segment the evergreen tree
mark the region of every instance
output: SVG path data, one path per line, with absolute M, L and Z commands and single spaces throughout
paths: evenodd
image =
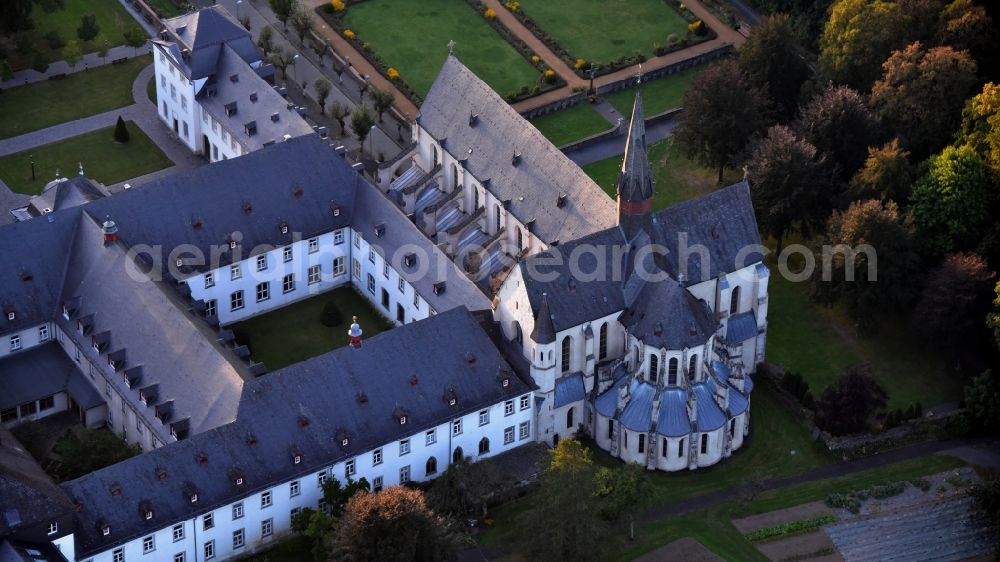
M 129 132 L 126 126 L 125 122 L 120 115 L 117 120 L 114 132 L 114 140 L 119 143 L 127 143 L 129 140 Z
M 96 20 L 96 16 L 92 14 L 82 15 L 80 26 L 77 29 L 77 35 L 79 39 L 86 42 L 94 39 L 100 33 L 100 28 Z

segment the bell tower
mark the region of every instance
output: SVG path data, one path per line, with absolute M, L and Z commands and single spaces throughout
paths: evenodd
M 618 224 L 628 241 L 632 241 L 648 222 L 652 208 L 653 187 L 652 176 L 648 160 L 645 133 L 642 98 L 637 86 L 637 90 L 627 138 L 624 157 L 617 181 Z

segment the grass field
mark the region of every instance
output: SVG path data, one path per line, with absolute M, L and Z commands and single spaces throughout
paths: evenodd
M 644 113 L 647 118 L 669 110 L 681 107 L 683 95 L 688 88 L 691 81 L 706 67 L 702 66 L 646 82 L 641 85 Z M 612 104 L 621 114 L 627 118 L 631 116 L 635 95 L 635 88 L 630 88 L 604 96 L 605 100 Z
M 716 173 L 703 167 L 686 157 L 670 137 L 665 140 L 649 145 L 648 154 L 655 184 L 654 191 L 653 209 L 657 210 L 706 194 L 718 188 L 716 181 Z M 582 169 L 613 198 L 615 197 L 615 185 L 623 156 L 616 156 L 611 158 L 586 165 Z M 725 178 L 726 185 L 739 181 L 740 175 L 734 170 L 727 170 Z
M 596 110 L 586 103 L 580 103 L 570 108 L 554 112 L 532 119 L 531 123 L 547 138 L 556 146 L 561 146 L 607 130 L 614 126 L 601 116 Z
M 109 185 L 133 178 L 172 166 L 173 164 L 134 122 L 128 121 L 127 125 L 130 135 L 129 143 L 120 144 L 113 141 L 113 126 L 97 130 L 50 144 L 0 158 L 0 177 L 13 191 L 32 195 L 40 193 L 45 184 L 55 178 L 57 169 L 62 177 L 73 176 L 78 173 L 78 167 L 81 162 L 87 177 Z M 31 180 L 31 161 L 33 156 L 37 179 Z
M 80 43 L 83 54 L 99 51 L 102 46 L 114 47 L 124 44 L 123 32 L 140 26 L 116 0 L 65 0 L 63 8 L 47 14 L 36 1 L 33 5 L 31 17 L 34 23 L 34 29 L 25 32 L 35 49 L 45 54 L 49 62 L 63 60 L 62 49 L 51 50 L 45 36 L 53 31 L 59 34 L 63 41 L 78 40 L 77 31 L 83 15 L 95 15 L 100 32 L 95 39 Z M 12 66 L 26 65 L 30 63 L 31 55 L 22 54 L 11 48 L 10 52 Z
M 603 64 L 638 51 L 648 56 L 653 56 L 654 44 L 664 44 L 671 33 L 683 38 L 687 32 L 687 22 L 662 0 L 522 0 L 520 8 L 574 58 L 583 58 L 587 61 Z
M 151 57 L 141 56 L 122 63 L 74 73 L 61 80 L 50 80 L 0 91 L 0 139 L 11 137 L 133 104 L 132 85 L 138 73 L 152 62 Z
M 363 297 L 350 287 L 341 287 L 229 326 L 236 334 L 238 342 L 249 345 L 254 361 L 262 362 L 272 371 L 349 344 L 347 332 L 353 316 L 357 316 L 366 339 L 390 328 L 391 324 Z M 324 326 L 320 321 L 322 310 L 329 301 L 335 303 L 341 314 L 341 323 L 333 327 Z
M 426 95 L 447 56 L 449 40 L 456 41 L 455 54 L 474 72 L 502 96 L 518 90 L 523 86 L 532 87 L 540 78 L 540 73 L 464 2 L 452 0 L 373 0 L 349 6 L 344 17 L 345 25 L 350 29 L 390 66 L 398 70 L 402 78 L 422 97 Z

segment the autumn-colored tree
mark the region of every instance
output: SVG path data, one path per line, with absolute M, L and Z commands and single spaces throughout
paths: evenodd
M 722 183 L 724 168 L 745 146 L 753 134 L 762 130 L 769 123 L 766 114 L 769 102 L 765 92 L 753 84 L 735 60 L 727 59 L 713 65 L 694 78 L 683 98 L 684 111 L 680 115 L 674 135 L 689 157 L 697 159 L 700 163 L 718 170 L 718 181 Z
M 608 525 L 599 515 L 601 504 L 595 494 L 594 469 L 590 451 L 575 439 L 562 439 L 554 449 L 550 450 L 550 458 L 540 477 L 536 501 L 532 502 L 532 507 L 519 521 L 525 556 L 527 560 L 602 560 L 607 543 Z
M 879 148 L 868 147 L 868 155 L 863 166 L 851 180 L 850 195 L 853 199 L 871 199 L 892 200 L 905 204 L 909 199 L 916 170 L 909 160 L 909 152 L 903 149 L 896 138 Z
M 883 75 L 872 87 L 871 106 L 885 123 L 895 128 L 906 146 L 919 157 L 934 153 L 947 144 L 960 124 L 963 104 L 976 79 L 976 65 L 965 51 L 956 51 L 948 47 L 937 47 L 926 51 L 918 41 L 899 51 L 895 51 L 885 62 Z
M 919 333 L 940 347 L 958 352 L 982 341 L 983 320 L 989 310 L 993 290 L 995 275 L 981 257 L 969 253 L 947 255 L 942 263 L 929 273 L 920 299 L 914 311 L 914 325 Z
M 877 414 L 884 410 L 888 399 L 885 389 L 873 378 L 870 366 L 860 365 L 847 368 L 843 374 L 832 384 L 826 388 L 816 403 L 816 422 L 819 427 L 835 435 L 842 435 L 859 432 L 865 429 Z
M 796 225 L 806 234 L 823 223 L 830 210 L 831 194 L 822 159 L 818 156 L 816 148 L 807 141 L 798 138 L 790 128 L 783 125 L 776 125 L 768 129 L 766 136 L 756 140 L 752 146 L 749 157 L 744 166 L 754 201 L 759 226 L 763 234 L 775 237 L 780 252 L 784 235 Z
M 612 468 L 604 467 L 599 468 L 595 476 L 595 494 L 600 501 L 602 514 L 613 520 L 625 519 L 628 523 L 628 540 L 635 540 L 635 513 L 647 502 L 650 486 L 645 467 L 638 463 L 623 463 Z
M 931 159 L 927 173 L 915 184 L 910 204 L 910 209 L 919 233 L 929 251 L 938 256 L 951 252 L 972 249 L 991 221 L 991 207 L 996 202 L 997 194 L 990 189 L 986 167 L 979 155 L 967 144 L 959 147 L 949 146 Z
M 933 43 L 938 31 L 940 14 L 945 4 L 945 0 L 896 0 L 905 19 L 907 44 L 918 40 L 924 43 Z
M 864 93 L 880 75 L 882 64 L 892 52 L 906 45 L 906 18 L 898 3 L 884 0 L 839 0 L 830 7 L 830 15 L 823 32 L 819 62 L 821 76 L 836 83 L 846 84 Z
M 963 111 L 962 125 L 957 136 L 957 143 L 970 145 L 988 165 L 996 178 L 1000 178 L 1000 86 L 991 82 L 984 85 L 982 91 L 967 102 Z
M 377 493 L 361 493 L 353 495 L 347 502 L 345 510 L 331 539 L 330 560 L 353 562 L 382 562 L 386 561 L 413 562 L 434 562 L 455 559 L 455 543 L 446 521 L 429 509 L 421 491 L 399 486 L 394 486 Z
M 293 530 L 308 539 L 312 542 L 313 560 L 326 560 L 329 556 L 328 548 L 338 521 L 342 515 L 350 498 L 359 493 L 367 493 L 371 490 L 366 478 L 355 480 L 348 478 L 346 485 L 335 478 L 330 478 L 323 484 L 322 489 L 325 509 L 317 510 L 306 508 L 300 511 L 291 521 Z
M 817 241 L 816 256 L 817 268 L 813 275 L 813 294 L 822 301 L 830 303 L 835 301 L 844 302 L 862 332 L 872 328 L 881 313 L 910 303 L 915 295 L 913 277 L 919 269 L 912 226 L 904 219 L 895 203 L 869 200 L 852 203 L 845 212 L 835 211 L 830 218 L 824 235 Z
M 802 137 L 814 145 L 828 159 L 828 163 L 834 168 L 834 177 L 840 181 L 846 181 L 864 164 L 869 146 L 875 143 L 880 135 L 880 127 L 874 115 L 858 92 L 846 86 L 830 86 L 801 108 L 796 127 Z
M 739 51 L 739 63 L 754 85 L 767 92 L 782 120 L 788 120 L 793 116 L 796 109 L 801 88 L 810 75 L 810 71 L 788 15 L 780 14 L 766 17 L 755 28 Z
M 947 45 L 957 50 L 968 50 L 975 61 L 985 64 L 987 58 L 996 54 L 994 50 L 998 39 L 995 25 L 992 19 L 983 6 L 977 5 L 971 0 L 955 0 L 944 7 L 940 14 L 939 27 L 937 31 L 937 43 Z

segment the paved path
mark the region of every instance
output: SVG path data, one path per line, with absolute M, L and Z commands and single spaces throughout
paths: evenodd
M 588 164 L 623 154 L 625 147 L 626 136 L 623 134 L 610 137 L 591 145 L 578 149 L 563 152 L 580 167 Z M 677 123 L 676 117 L 672 116 L 651 126 L 647 126 L 646 133 L 647 144 L 652 144 L 665 138 L 671 134 Z

